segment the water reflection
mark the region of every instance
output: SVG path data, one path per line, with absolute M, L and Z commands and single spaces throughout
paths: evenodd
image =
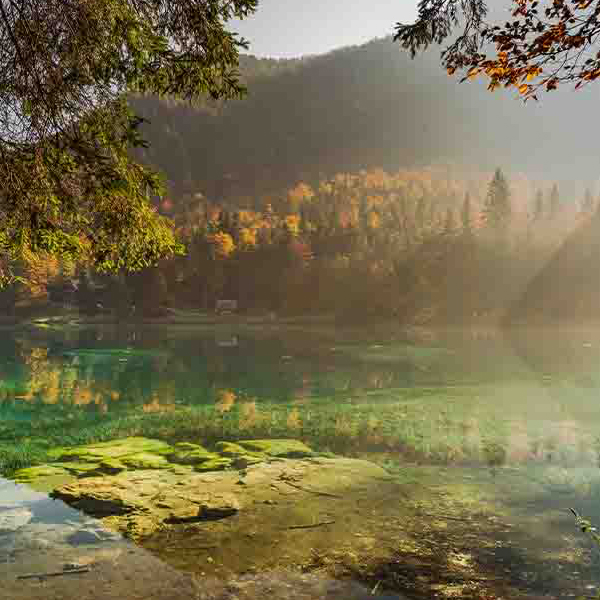
M 569 465 L 600 464 L 600 448 L 594 428 L 600 417 L 597 399 L 599 386 L 600 336 L 589 333 L 511 333 L 508 337 L 488 331 L 429 333 L 425 342 L 378 334 L 376 340 L 354 335 L 295 333 L 289 335 L 240 332 L 190 332 L 156 328 L 128 331 L 106 328 L 75 331 L 16 332 L 0 341 L 0 443 L 7 428 L 28 438 L 43 417 L 62 423 L 66 431 L 90 427 L 118 427 L 118 421 L 134 415 L 167 415 L 164 434 L 175 434 L 180 425 L 177 415 L 187 409 L 186 420 L 205 421 L 200 432 L 210 437 L 229 435 L 280 435 L 305 438 L 325 450 L 396 452 L 399 458 L 441 463 L 498 465 L 537 462 Z
M 5 473 L 30 463 L 54 447 L 138 435 L 170 441 L 201 441 L 209 446 L 217 441 L 258 438 L 297 438 L 317 450 L 370 459 L 384 466 L 399 485 L 389 494 L 388 505 L 398 500 L 415 512 L 411 518 L 376 507 L 360 535 L 371 540 L 386 539 L 390 548 L 402 537 L 401 566 L 421 560 L 410 577 L 421 577 L 426 546 L 408 539 L 425 527 L 437 544 L 448 544 L 442 561 L 432 548 L 431 567 L 451 587 L 451 561 L 463 561 L 464 577 L 487 564 L 490 570 L 501 565 L 517 579 L 516 571 L 536 574 L 519 581 L 537 594 L 578 587 L 577 572 L 593 583 L 592 565 L 566 509 L 570 506 L 600 524 L 600 412 L 599 399 L 600 331 L 536 332 L 459 331 L 431 332 L 417 339 L 397 332 L 345 333 L 334 332 L 194 331 L 154 328 L 124 331 L 106 328 L 56 331 L 15 331 L 0 340 L 0 466 Z M 11 505 L 13 522 L 23 519 L 38 500 L 38 539 L 44 519 L 83 524 L 81 515 L 67 517 L 45 498 L 11 501 L 7 490 L 22 489 L 1 481 L 0 506 Z M 384 551 L 378 564 L 375 541 L 364 551 L 373 556 L 371 587 L 344 588 L 345 598 L 363 598 L 382 580 L 389 590 L 407 583 Z M 196 564 L 207 557 L 183 552 L 183 537 L 150 549 L 177 569 L 201 571 Z M 272 586 L 306 586 L 306 594 L 325 598 L 337 584 L 330 578 L 300 580 L 286 572 L 272 577 Z M 540 572 L 550 581 L 546 561 L 558 561 L 571 579 L 542 586 Z M 14 563 L 15 536 L 3 534 L 0 518 L 0 560 Z M 266 579 L 249 574 L 235 597 L 264 590 Z M 366 571 L 346 556 L 336 560 L 364 582 Z M 333 559 L 328 555 L 304 564 L 311 573 Z M 502 548 L 487 547 L 490 537 L 507 542 Z M 0 576 L 14 577 L 15 571 L 5 570 Z M 232 538 L 231 548 L 241 545 Z
M 12 600 L 38 600 L 53 598 L 64 600 L 80 600 L 87 597 L 96 600 L 125 600 L 142 597 L 152 600 L 174 600 L 178 598 L 198 598 L 198 586 L 191 577 L 173 570 L 149 553 L 125 540 L 119 535 L 105 528 L 102 523 L 68 507 L 61 502 L 49 499 L 46 495 L 0 478 L 0 597 Z
M 65 600 L 80 600 L 87 597 L 96 600 L 123 600 L 143 598 L 150 600 L 172 600 L 185 598 L 191 600 L 258 600 L 268 594 L 272 597 L 300 600 L 315 600 L 337 598 L 348 600 L 403 600 L 399 594 L 376 594 L 357 582 L 337 580 L 317 573 L 305 574 L 283 569 L 218 579 L 214 577 L 195 578 L 171 567 L 165 562 L 106 528 L 98 520 L 90 518 L 43 494 L 0 478 L 0 578 L 2 599 L 23 600 L 58 598 Z M 190 554 L 179 548 L 180 554 Z M 200 568 L 196 565 L 195 572 L 199 574 Z

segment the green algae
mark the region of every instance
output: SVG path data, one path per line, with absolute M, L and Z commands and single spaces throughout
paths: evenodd
M 257 452 L 249 450 L 236 443 L 230 442 L 218 442 L 215 446 L 216 451 L 222 456 L 234 459 L 238 461 L 243 460 L 247 461 L 248 464 L 254 464 L 266 460 L 269 456 L 263 452 Z
M 286 458 L 302 458 L 312 456 L 313 452 L 308 446 L 299 440 L 289 439 L 263 439 L 261 440 L 251 440 L 239 441 L 238 444 L 244 449 L 256 452 L 260 452 L 273 457 Z
M 209 451 L 205 448 L 199 445 L 185 442 L 181 442 L 174 445 L 175 451 L 174 453 L 168 455 L 168 459 L 171 463 L 175 463 L 183 465 L 194 465 L 221 458 L 216 454 Z
M 13 476 L 14 481 L 21 483 L 30 483 L 37 479 L 64 475 L 68 475 L 70 473 L 64 468 L 57 465 L 41 465 L 21 469 L 15 472 Z
M 150 439 L 142 437 L 131 437 L 127 438 L 69 448 L 63 448 L 52 453 L 53 458 L 58 459 L 74 459 L 84 462 L 94 462 L 99 463 L 107 459 L 118 459 L 127 456 L 131 456 L 143 453 L 162 456 L 172 453 L 173 447 L 165 442 L 158 440 Z
M 173 472 L 182 473 L 218 471 L 232 468 L 241 469 L 273 458 L 298 458 L 315 456 L 310 448 L 300 441 L 292 439 L 276 439 L 244 440 L 239 443 L 227 442 L 219 442 L 214 445 L 215 451 L 211 451 L 201 445 L 188 442 L 181 442 L 170 445 L 163 441 L 141 437 L 130 437 L 68 448 L 62 446 L 47 453 L 52 456 L 52 463 L 18 471 L 14 474 L 18 480 L 30 483 L 42 479 L 59 475 L 72 475 L 77 477 L 102 476 L 114 476 L 126 471 L 145 470 L 169 470 Z
M 140 357 L 149 357 L 164 356 L 167 354 L 163 351 L 132 348 L 82 348 L 75 350 L 69 350 L 62 353 L 65 356 L 88 358 L 117 358 Z
M 96 472 L 99 474 L 113 475 L 121 472 L 127 470 L 127 466 L 121 460 L 117 459 L 107 459 L 101 462 Z
M 218 457 L 198 464 L 194 465 L 194 470 L 198 472 L 218 471 L 226 469 L 232 466 L 232 461 L 227 458 Z
M 141 452 L 132 455 L 121 457 L 119 461 L 131 470 L 152 469 L 164 469 L 170 467 L 170 463 L 165 457 L 147 452 Z
M 82 476 L 88 474 L 97 470 L 101 466 L 97 463 L 89 462 L 61 462 L 50 466 L 64 469 L 71 474 L 78 476 Z

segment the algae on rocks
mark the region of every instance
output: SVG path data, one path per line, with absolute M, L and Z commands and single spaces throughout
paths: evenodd
M 125 472 L 147 470 L 167 470 L 177 473 L 220 471 L 231 468 L 244 468 L 250 465 L 278 458 L 309 457 L 315 453 L 301 441 L 290 439 L 260 440 L 242 440 L 237 443 L 227 442 L 218 442 L 213 452 L 198 443 L 182 442 L 171 445 L 164 441 L 140 437 L 130 437 L 111 441 L 66 448 L 58 448 L 49 452 L 52 462 L 48 464 L 18 470 L 14 475 L 15 481 L 29 484 L 40 489 L 48 489 L 48 482 L 60 476 L 77 478 L 119 474 Z

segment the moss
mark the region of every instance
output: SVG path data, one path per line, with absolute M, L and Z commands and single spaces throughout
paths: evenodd
M 158 350 L 153 350 L 133 348 L 91 348 L 87 349 L 83 348 L 81 349 L 64 351 L 66 352 L 62 353 L 66 356 L 88 358 L 109 358 L 147 357 L 165 356 L 165 352 Z
M 235 459 L 244 458 L 250 460 L 251 464 L 265 460 L 267 456 L 265 453 L 248 450 L 240 445 L 232 442 L 218 442 L 215 446 L 216 451 L 222 456 Z
M 49 477 L 61 476 L 70 474 L 67 470 L 59 466 L 53 465 L 41 465 L 20 469 L 14 473 L 13 478 L 16 482 L 23 483 L 29 483 L 37 479 Z
M 52 466 L 63 469 L 72 474 L 77 476 L 81 476 L 97 470 L 101 466 L 97 463 L 87 462 L 61 462 L 49 466 Z
M 231 459 L 218 457 L 201 463 L 194 466 L 194 470 L 198 472 L 217 471 L 226 469 L 232 467 L 232 463 Z
M 119 460 L 129 469 L 137 470 L 140 469 L 162 469 L 169 468 L 170 464 L 167 459 L 162 456 L 160 456 L 146 452 L 141 452 L 128 456 L 123 457 Z
M 184 465 L 194 465 L 220 458 L 217 454 L 209 451 L 200 445 L 182 442 L 174 445 L 176 451 L 173 453 L 168 455 L 168 460 L 172 463 Z
M 159 440 L 150 439 L 143 437 L 128 437 L 130 438 L 119 439 L 111 441 L 68 448 L 53 453 L 55 458 L 60 460 L 73 459 L 82 462 L 93 462 L 100 463 L 105 460 L 110 459 L 116 459 L 139 454 L 150 454 L 160 456 L 167 455 L 173 452 L 173 447 L 166 443 Z
M 125 470 L 127 470 L 127 466 L 121 461 L 117 459 L 107 459 L 101 462 L 97 470 L 97 474 L 103 474 L 112 475 L 117 474 Z
M 238 442 L 241 447 L 247 450 L 264 453 L 269 456 L 285 458 L 301 458 L 314 455 L 312 450 L 302 442 L 298 440 L 288 439 L 266 439 L 262 440 L 250 440 Z

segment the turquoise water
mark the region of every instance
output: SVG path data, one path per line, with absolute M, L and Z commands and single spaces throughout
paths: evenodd
M 173 420 L 182 409 L 193 411 L 197 420 L 207 419 L 205 434 L 210 435 L 210 415 L 221 416 L 221 434 L 231 438 L 245 422 L 247 432 L 265 430 L 266 416 L 271 415 L 272 434 L 294 433 L 324 447 L 323 436 L 345 451 L 398 450 L 426 462 L 486 461 L 486 444 L 503 446 L 503 463 L 541 461 L 589 466 L 598 462 L 596 436 L 600 422 L 600 408 L 597 401 L 600 387 L 600 334 L 587 332 L 536 332 L 507 336 L 495 331 L 458 331 L 407 336 L 401 332 L 270 330 L 207 330 L 182 327 L 134 329 L 105 327 L 74 330 L 4 330 L 0 343 L 0 440 L 15 445 L 20 435 L 29 442 L 44 436 L 44 425 L 55 427 L 60 420 L 65 436 L 83 436 L 82 423 L 92 438 L 109 436 L 121 418 L 152 420 L 153 413 Z
M 133 435 L 207 443 L 225 439 L 284 437 L 302 439 L 316 450 L 369 459 L 382 465 L 407 488 L 412 501 L 438 506 L 452 496 L 445 513 L 451 512 L 449 531 L 457 527 L 466 506 L 498 514 L 512 523 L 523 555 L 502 567 L 514 580 L 523 568 L 523 557 L 529 553 L 535 580 L 526 591 L 558 598 L 560 586 L 572 589 L 595 584 L 595 564 L 589 541 L 577 531 L 569 506 L 600 524 L 600 330 L 499 332 L 495 330 L 420 331 L 253 328 L 156 327 L 23 328 L 3 329 L 0 333 L 0 467 L 7 478 L 18 468 L 45 461 L 48 449 Z M 152 553 L 179 568 L 190 571 L 193 560 L 152 547 Z M 564 561 L 562 583 L 549 583 L 553 560 Z M 500 551 L 487 559 L 497 566 L 504 560 Z M 555 554 L 539 559 L 555 543 Z M 454 531 L 462 539 L 466 530 Z M 422 514 L 431 515 L 431 505 Z

